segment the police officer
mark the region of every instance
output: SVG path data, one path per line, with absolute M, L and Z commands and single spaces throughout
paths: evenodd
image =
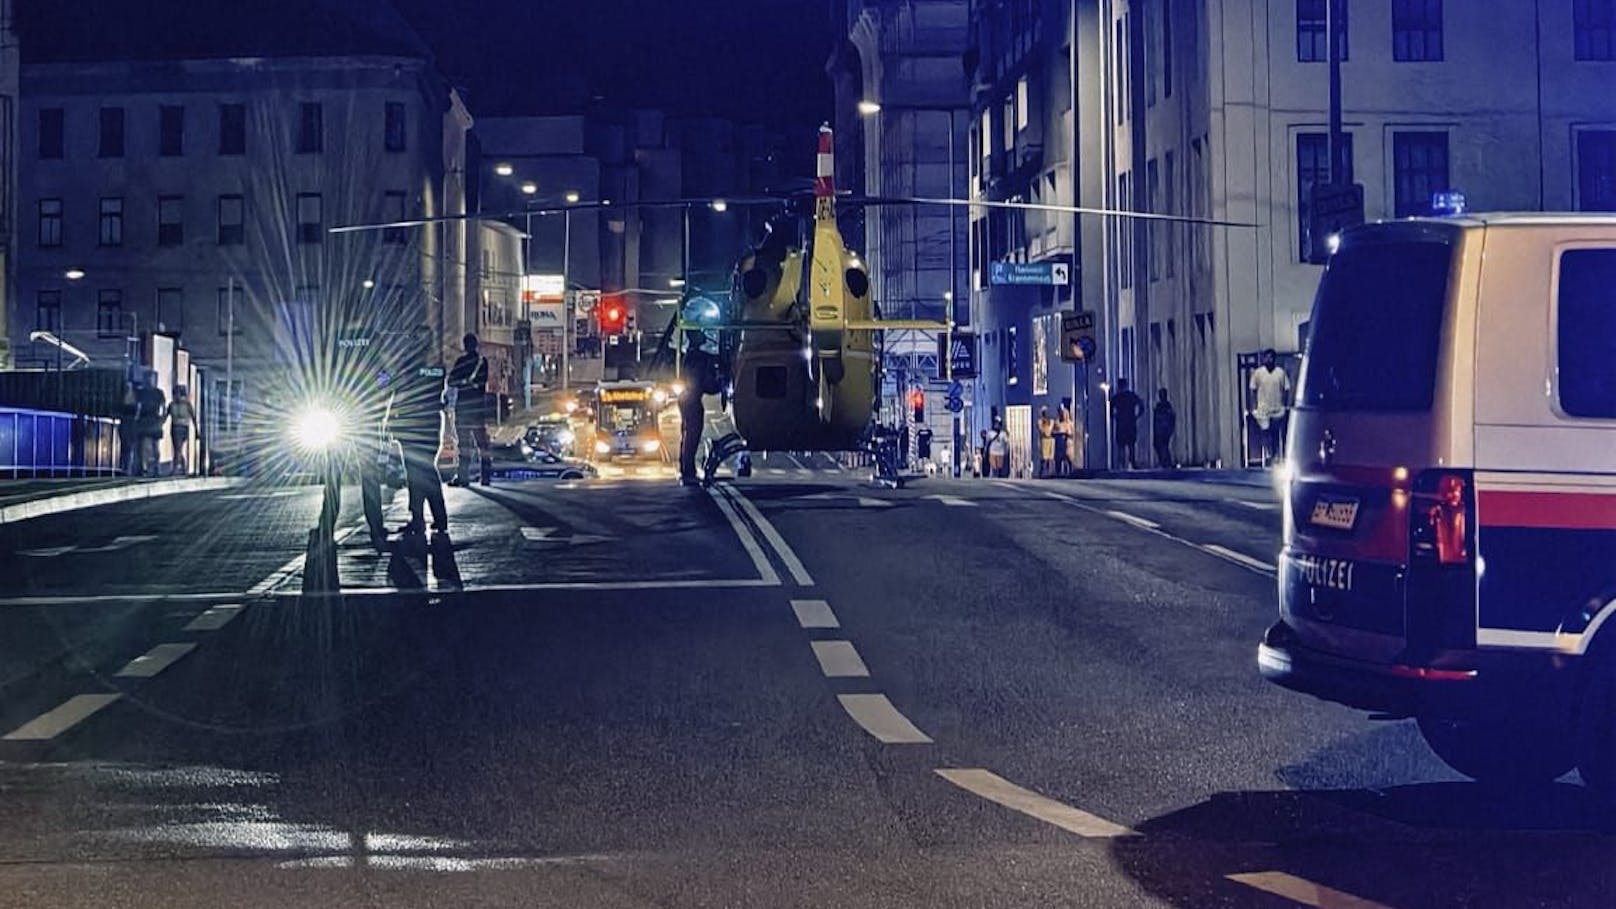
M 391 450 L 386 426 L 392 398 L 392 375 L 395 366 L 387 361 L 379 338 L 362 325 L 352 325 L 339 341 L 339 353 L 355 365 L 354 373 L 358 378 L 358 413 L 362 426 L 362 436 L 357 451 L 362 506 L 371 541 L 378 551 L 386 551 L 387 535 L 383 519 L 383 501 L 382 490 L 386 462 Z
M 683 351 L 681 375 L 684 391 L 679 403 L 681 418 L 680 462 L 680 480 L 683 485 L 695 485 L 699 483 L 696 460 L 705 422 L 704 395 L 719 394 L 722 389 L 719 331 L 715 328 L 690 327 L 679 333 L 679 343 Z M 722 312 L 714 301 L 698 296 L 692 296 L 681 310 L 681 319 L 687 326 L 717 323 Z
M 467 486 L 470 482 L 470 462 L 474 445 L 480 460 L 480 484 L 489 486 L 492 468 L 489 437 L 486 426 L 488 397 L 486 391 L 489 367 L 486 358 L 480 355 L 478 337 L 468 332 L 463 339 L 464 353 L 454 363 L 445 380 L 445 394 L 453 397 L 458 460 L 457 471 L 450 485 Z
M 403 449 L 411 520 L 403 530 L 406 536 L 423 536 L 425 532 L 424 506 L 430 506 L 435 534 L 447 532 L 448 518 L 436 460 L 442 432 L 444 369 L 434 353 L 430 330 L 422 325 L 413 334 L 406 366 L 396 378 L 389 429 Z

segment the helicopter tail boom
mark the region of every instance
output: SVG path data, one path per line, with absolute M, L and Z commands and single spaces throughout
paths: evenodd
M 829 125 L 823 125 L 819 128 L 815 184 L 816 220 L 834 219 L 835 192 L 834 170 L 833 133 Z

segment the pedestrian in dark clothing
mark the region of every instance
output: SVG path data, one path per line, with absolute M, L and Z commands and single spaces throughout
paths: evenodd
M 1158 467 L 1171 469 L 1176 466 L 1171 453 L 1171 442 L 1176 429 L 1176 412 L 1169 399 L 1168 389 L 1158 389 L 1158 399 L 1153 410 L 1152 439 L 1157 459 Z
M 430 505 L 435 533 L 447 532 L 448 520 L 437 461 L 442 436 L 443 384 L 446 371 L 433 354 L 430 331 L 417 331 L 411 355 L 401 375 L 397 377 L 389 430 L 400 443 L 404 455 L 411 522 L 404 528 L 405 535 L 423 535 L 425 531 L 424 509 Z
M 988 430 L 984 429 L 980 431 L 979 464 L 978 475 L 982 477 L 990 476 L 990 443 Z
M 463 338 L 464 353 L 455 361 L 445 380 L 445 393 L 452 397 L 458 460 L 457 471 L 450 485 L 465 486 L 470 485 L 470 465 L 474 449 L 480 459 L 480 483 L 485 486 L 490 485 L 492 467 L 489 435 L 487 431 L 487 402 L 488 362 L 479 352 L 479 342 L 476 335 L 468 333 Z
M 137 384 L 129 383 L 125 387 L 118 426 L 118 437 L 120 449 L 120 466 L 125 476 L 137 476 L 141 465 L 140 438 L 138 430 L 139 408 Z
M 161 388 L 157 385 L 155 373 L 148 372 L 145 380 L 136 393 L 139 414 L 136 423 L 139 437 L 140 471 L 142 476 L 158 476 L 160 454 L 160 443 L 164 433 L 164 425 L 167 414 L 167 400 Z
M 1135 447 L 1137 442 L 1138 422 L 1145 412 L 1146 408 L 1143 402 L 1131 389 L 1128 379 L 1118 378 L 1117 389 L 1113 394 L 1110 403 L 1115 439 L 1124 469 L 1132 470 L 1136 468 Z

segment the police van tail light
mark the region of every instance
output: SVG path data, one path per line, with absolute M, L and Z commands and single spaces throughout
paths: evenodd
M 1473 528 L 1474 496 L 1471 479 L 1466 473 L 1447 471 L 1434 471 L 1423 474 L 1416 480 L 1410 517 L 1412 554 L 1416 559 L 1429 560 L 1441 565 L 1468 565 L 1473 559 Z

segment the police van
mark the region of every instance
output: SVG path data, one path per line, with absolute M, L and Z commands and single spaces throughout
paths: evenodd
M 1518 783 L 1551 780 L 1574 768 L 1607 800 L 1616 788 L 1616 455 L 1616 216 L 1538 213 L 1469 215 L 1371 224 L 1342 233 L 1318 288 L 1286 452 L 1283 550 L 1279 567 L 1280 619 L 1266 634 L 1257 654 L 1261 674 L 1280 685 L 1383 715 L 1414 718 L 1430 747 L 1454 769 L 1479 780 Z

